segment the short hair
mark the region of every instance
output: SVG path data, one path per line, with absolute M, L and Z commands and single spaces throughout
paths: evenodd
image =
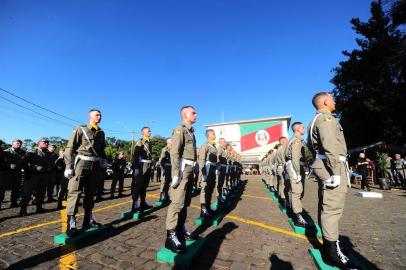
M 294 131 L 295 127 L 295 126 L 299 125 L 303 125 L 303 123 L 301 122 L 294 122 L 291 126 L 292 131 L 294 132 L 295 130 Z
M 288 139 L 284 136 L 281 136 L 278 140 L 279 142 L 284 139 Z
M 100 113 L 101 115 L 101 111 L 99 109 L 93 108 L 89 110 L 89 114 L 90 113 L 95 111 Z
M 22 144 L 22 141 L 19 139 L 16 139 L 12 141 L 12 143 L 16 142 L 20 142 L 18 143 Z
M 143 128 L 142 126 L 141 133 L 146 129 L 150 129 L 150 127 L 144 126 Z
M 214 130 L 212 129 L 207 129 L 205 133 L 206 137 L 207 137 L 210 132 L 214 132 Z
M 195 108 L 191 105 L 186 105 L 182 107 L 181 107 L 180 111 L 181 113 L 184 109 L 191 108 L 195 110 Z
M 313 96 L 312 101 L 313 106 L 317 109 L 317 107 L 318 109 L 317 104 L 320 99 L 321 98 L 327 96 L 325 95 L 329 95 L 329 93 L 327 92 L 321 92 L 317 93 Z

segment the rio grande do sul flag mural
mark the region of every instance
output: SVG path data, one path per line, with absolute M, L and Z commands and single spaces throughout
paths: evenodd
M 268 122 L 264 122 L 244 124 L 240 125 L 241 141 L 241 151 L 246 151 L 254 148 L 263 146 L 274 142 L 278 140 L 282 136 L 283 132 L 283 126 L 282 121 L 270 121 Z

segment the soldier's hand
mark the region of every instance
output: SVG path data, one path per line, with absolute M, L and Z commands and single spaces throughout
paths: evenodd
M 340 180 L 341 182 L 340 176 L 334 175 L 330 177 L 326 182 L 326 186 L 329 187 L 335 188 L 336 187 L 340 185 Z
M 297 183 L 301 182 L 302 178 L 300 175 L 299 175 L 297 179 L 295 179 L 296 184 Z
M 17 166 L 14 164 L 10 164 L 10 169 L 14 170 L 14 168 L 15 170 Z
M 72 169 L 67 169 L 64 171 L 64 175 L 67 179 L 71 179 L 74 175 L 74 173 Z
M 202 179 L 205 183 L 207 180 L 207 176 L 206 175 L 202 175 Z
M 178 178 L 180 177 L 176 176 L 172 178 L 171 187 L 175 189 L 179 186 L 181 179 Z
M 139 174 L 139 169 L 134 169 L 134 176 L 138 176 Z

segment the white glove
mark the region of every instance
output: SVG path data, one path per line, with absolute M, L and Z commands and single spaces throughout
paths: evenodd
M 139 174 L 139 169 L 134 169 L 134 176 L 138 176 Z
M 202 175 L 202 179 L 205 183 L 207 180 L 207 176 L 206 175 Z
M 334 175 L 326 181 L 326 186 L 328 187 L 332 187 L 334 188 L 340 185 L 340 176 Z
M 105 159 L 100 159 L 99 162 L 100 166 L 102 169 L 106 169 L 108 165 L 107 160 Z
M 74 176 L 74 173 L 72 169 L 66 169 L 64 172 L 64 174 L 65 178 L 70 179 Z
M 37 166 L 36 169 L 38 171 L 42 171 L 43 167 L 41 166 Z
M 216 170 L 216 174 L 217 176 L 220 175 L 220 171 L 218 170 Z
M 301 182 L 302 178 L 300 175 L 299 175 L 297 179 L 295 179 L 295 183 L 297 183 Z
M 178 176 L 176 176 L 172 178 L 171 187 L 175 189 L 178 187 L 181 181 Z
M 14 168 L 15 170 L 17 166 L 14 164 L 10 164 L 10 169 L 14 170 Z

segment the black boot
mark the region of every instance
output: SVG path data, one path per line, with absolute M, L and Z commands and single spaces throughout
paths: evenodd
M 66 234 L 68 237 L 73 237 L 78 235 L 78 230 L 76 226 L 76 219 L 74 215 L 68 215 L 67 221 L 67 225 Z
M 94 227 L 99 228 L 103 226 L 95 220 L 92 216 L 92 211 L 90 210 L 85 210 L 85 211 L 82 228 L 85 230 L 90 229 L 88 228 Z
M 150 208 L 152 208 L 152 206 L 148 205 L 145 200 L 145 198 L 141 198 L 140 207 L 141 210 L 146 210 Z
M 177 234 L 179 238 L 180 241 L 183 242 L 182 240 L 193 241 L 198 239 L 198 236 L 193 233 L 188 231 L 185 225 L 183 224 L 182 226 L 181 224 L 177 230 Z
M 57 210 L 62 210 L 63 209 L 63 205 L 61 200 L 58 200 L 57 206 Z
M 347 270 L 353 270 L 360 269 L 357 267 L 351 262 L 347 256 L 343 254 L 339 245 L 339 241 L 329 241 L 325 239 L 323 239 L 323 248 L 322 257 L 324 262 L 329 265 L 334 266 L 340 269 Z
M 136 212 L 140 211 L 140 209 L 138 205 L 138 202 L 137 201 L 133 201 L 131 211 L 132 213 L 136 213 Z
M 294 214 L 293 219 L 294 225 L 300 227 L 306 228 L 308 226 L 308 222 L 304 219 L 301 213 L 297 213 L 299 214 Z
M 22 205 L 20 209 L 19 216 L 22 217 L 29 215 L 27 213 L 27 207 L 24 205 Z
M 213 218 L 209 211 L 208 212 L 208 208 L 207 208 L 205 203 L 201 204 L 201 210 L 200 217 L 204 219 L 211 219 Z
M 173 230 L 167 230 L 167 238 L 165 243 L 165 247 L 175 253 L 180 254 L 185 253 L 186 249 L 185 248 L 182 244 L 178 238 L 177 234 L 175 229 Z
M 281 198 L 279 201 L 280 205 L 284 208 L 287 208 L 287 204 L 286 199 Z
M 42 207 L 42 204 L 37 204 L 36 211 L 37 214 L 44 213 L 47 211 Z

